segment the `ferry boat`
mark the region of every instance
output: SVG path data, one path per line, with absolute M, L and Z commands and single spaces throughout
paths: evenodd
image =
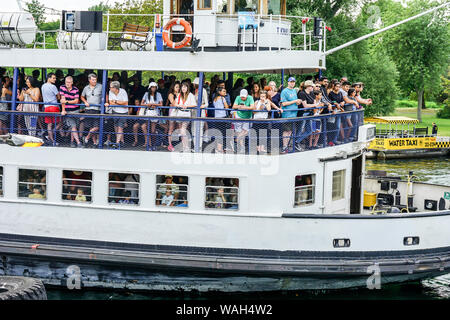
M 240 8 L 235 1 L 192 1 L 193 14 L 180 13 L 182 1 L 165 1 L 163 16 L 147 15 L 165 27 L 173 19 L 183 25 L 181 18 L 193 25 L 192 40 L 185 40 L 187 50 L 161 50 L 157 38 L 165 36 L 159 25 L 145 29 L 145 45 L 137 38 L 138 26 L 131 32 L 125 24 L 119 51 L 109 48 L 102 33 L 82 36 L 63 24 L 58 49 L 23 48 L 20 43 L 0 49 L 0 61 L 15 69 L 10 110 L 0 110 L 0 116 L 9 120 L 9 133 L 1 137 L 5 143 L 0 145 L 0 274 L 29 276 L 42 279 L 45 284 L 69 287 L 117 288 L 135 290 L 262 291 L 347 288 L 422 279 L 448 273 L 450 266 L 450 202 L 445 198 L 437 211 L 415 205 L 417 210 L 392 210 L 389 203 L 377 201 L 377 209 L 363 207 L 365 184 L 365 156 L 368 145 L 375 137 L 375 125 L 362 123 L 363 110 L 289 118 L 247 119 L 201 117 L 201 99 L 205 72 L 240 72 L 301 74 L 325 69 L 327 25 L 319 19 L 286 16 L 285 1 L 250 1 L 250 7 Z M 105 112 L 108 70 L 198 71 L 200 96 L 194 116 L 117 115 Z M 17 111 L 16 81 L 21 67 L 85 69 L 98 69 L 103 86 L 100 115 L 27 112 Z M 98 148 L 70 148 L 70 142 L 58 138 L 48 146 L 39 137 L 19 136 L 18 124 L 21 117 L 47 117 L 55 119 L 93 119 L 99 122 Z M 157 131 L 140 134 L 139 141 L 148 136 L 146 147 L 138 148 L 127 145 L 105 146 L 111 120 L 126 122 L 125 141 L 132 137 L 131 126 L 138 121 L 147 122 L 149 131 L 152 121 L 158 121 Z M 168 135 L 159 125 L 164 121 L 176 121 L 187 124 L 187 132 L 172 135 L 173 141 L 180 140 L 180 135 L 193 135 L 188 142 L 188 152 L 179 141 L 172 153 L 161 147 Z M 329 124 L 345 117 L 354 118 L 354 139 L 332 146 L 327 143 L 330 134 L 338 134 Z M 244 125 L 252 126 L 241 150 L 233 151 L 235 128 Z M 306 132 L 306 137 L 319 134 L 318 145 L 312 150 L 297 148 L 295 143 Z M 288 153 L 280 153 L 283 128 L 292 128 Z M 93 49 L 85 42 L 74 48 L 65 39 L 94 39 Z M 450 188 L 441 185 L 428 196 L 439 200 Z M 302 33 L 291 33 L 292 21 L 302 21 Z M 313 122 L 321 125 L 321 133 L 304 131 Z M 224 153 L 215 152 L 219 141 L 232 150 Z M 257 143 L 267 143 L 267 154 L 256 152 Z M 70 14 L 66 12 L 66 21 L 80 21 Z M 165 196 L 172 197 L 174 206 L 167 206 Z M 402 204 L 412 192 L 402 191 Z M 379 192 L 377 181 L 367 190 Z M 214 128 L 227 129 L 224 142 L 221 130 L 209 131 Z M 202 136 L 201 129 L 205 122 L 209 126 Z M 165 38 L 177 40 L 169 31 Z M 106 39 L 113 37 L 107 28 Z M 212 140 L 204 143 L 204 135 Z
M 418 127 L 419 120 L 402 116 L 376 116 L 374 117 L 365 118 L 364 122 L 369 123 L 378 124 L 379 126 L 376 131 L 376 138 L 370 143 L 367 158 L 390 159 L 425 157 L 434 157 L 445 156 L 450 153 L 450 137 L 439 136 L 427 127 Z

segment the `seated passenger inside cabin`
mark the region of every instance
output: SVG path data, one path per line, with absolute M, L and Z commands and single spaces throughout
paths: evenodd
M 29 194 L 28 198 L 35 199 L 45 199 L 45 197 L 46 196 L 42 195 L 41 190 L 39 187 L 33 187 L 32 192 L 33 193 Z

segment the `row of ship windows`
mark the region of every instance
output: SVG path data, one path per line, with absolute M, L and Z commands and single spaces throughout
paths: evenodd
M 239 178 L 207 177 L 205 181 L 205 208 L 235 210 L 239 209 Z M 189 176 L 156 175 L 156 190 L 155 205 L 160 206 L 188 207 Z M 140 174 L 110 172 L 108 176 L 108 202 L 114 204 L 139 205 L 140 199 Z M 61 198 L 66 201 L 92 202 L 92 172 L 86 171 L 63 170 Z M 47 196 L 47 174 L 45 170 L 25 169 L 19 169 L 18 190 L 18 198 L 24 198 L 45 200 Z M 315 200 L 316 174 L 295 176 L 295 194 L 294 207 L 304 206 L 314 204 Z M 333 171 L 332 200 L 338 200 L 344 198 L 345 182 L 345 170 Z M 3 196 L 3 167 L 0 167 L 0 196 Z

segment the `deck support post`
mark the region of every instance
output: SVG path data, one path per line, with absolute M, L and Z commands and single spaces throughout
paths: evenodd
M 14 68 L 13 79 L 12 93 L 11 100 L 11 109 L 12 111 L 16 111 L 17 97 L 17 81 L 19 73 L 19 69 L 16 67 Z M 10 123 L 10 133 L 14 133 L 15 127 L 15 114 L 13 113 L 11 114 Z
M 108 82 L 108 72 L 105 68 L 102 73 L 102 88 L 101 109 L 100 111 L 101 115 L 105 114 L 106 93 L 107 86 Z M 104 117 L 102 116 L 100 117 L 99 128 L 99 133 L 98 131 L 99 137 L 99 149 L 103 148 L 103 141 L 104 121 Z
M 198 99 L 197 106 L 197 118 L 201 118 L 201 109 L 203 97 L 203 90 L 204 76 L 204 72 L 200 72 L 199 75 Z M 202 121 L 195 120 L 195 125 L 194 150 L 196 153 L 202 151 L 200 146 L 200 142 L 202 138 L 200 136 Z
M 284 87 L 284 69 L 281 69 L 281 85 L 283 89 Z

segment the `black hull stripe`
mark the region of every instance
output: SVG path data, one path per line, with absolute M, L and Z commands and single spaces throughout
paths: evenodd
M 10 234 L 4 234 L 0 233 L 0 241 L 29 243 L 30 245 L 39 244 L 99 249 L 118 250 L 141 252 L 192 255 L 205 256 L 216 256 L 271 259 L 310 259 L 327 260 L 331 259 L 352 260 L 356 258 L 361 259 L 369 259 L 386 258 L 390 259 L 419 257 L 420 258 L 433 257 L 438 255 L 450 256 L 450 247 L 443 247 L 430 249 L 390 251 L 351 251 L 353 252 L 335 251 L 297 251 L 291 250 L 283 251 L 275 250 L 253 249 L 218 248 L 206 247 L 177 246 L 163 245 L 156 245 L 125 243 L 75 239 L 58 238 Z

